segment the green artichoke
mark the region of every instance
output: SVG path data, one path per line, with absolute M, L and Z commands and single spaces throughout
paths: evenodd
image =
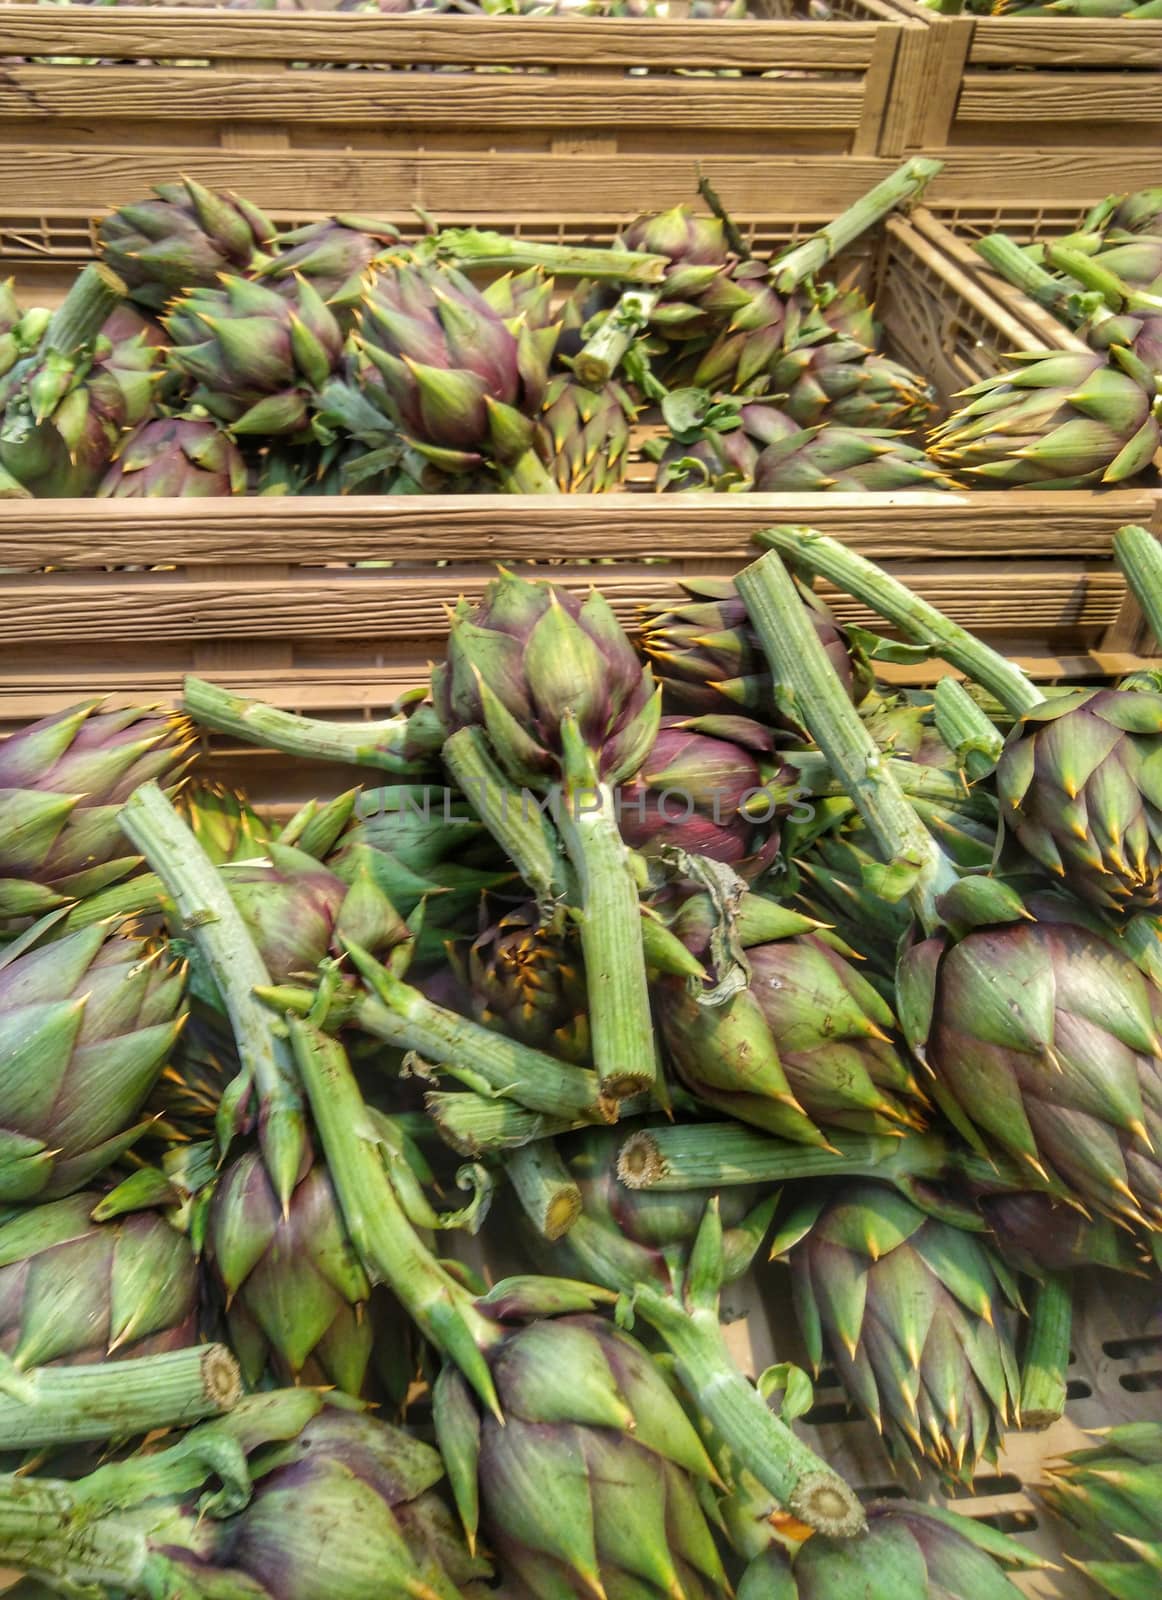
M 738 1587 L 737 1600 L 863 1600 L 1019 1600 L 1023 1592 L 1006 1574 L 1003 1567 L 1028 1568 L 1044 1565 L 1021 1544 L 990 1527 L 982 1518 L 960 1516 L 931 1505 L 893 1499 L 869 1504 L 867 1534 L 849 1541 L 815 1536 L 802 1545 L 793 1559 L 775 1543 L 751 1562 Z
M 964 1136 L 983 1152 L 992 1144 L 1084 1204 L 1153 1228 L 1162 1224 L 1162 1179 L 1157 1158 L 1162 1146 L 1162 996 L 1138 967 L 1067 908 L 1038 900 L 1030 905 L 1044 920 L 989 924 L 973 928 L 955 943 L 935 936 L 912 946 L 899 970 L 900 1016 L 912 1048 L 930 1066 L 932 1095 Z
M 31 308 L 27 312 L 22 311 L 15 297 L 15 280 L 10 278 L 0 283 L 0 378 L 6 376 L 16 363 L 35 352 L 51 320 L 51 313 L 43 308 Z
M 934 408 L 933 390 L 925 378 L 887 357 L 874 352 L 857 339 L 834 337 L 816 343 L 800 345 L 785 352 L 773 364 L 770 371 L 770 391 L 779 396 L 779 407 L 803 428 L 823 422 L 856 429 L 906 429 L 926 423 Z
M 64 1362 L 73 1365 L 117 1357 L 131 1358 L 194 1344 L 198 1338 L 198 1273 L 189 1241 L 156 1212 L 139 1212 L 111 1222 L 94 1222 L 91 1216 L 101 1197 L 91 1192 L 11 1211 L 0 1225 L 0 1348 L 21 1368 Z
M 118 823 L 118 809 L 137 786 L 151 779 L 176 780 L 186 765 L 192 738 L 187 719 L 153 707 L 103 711 L 103 701 L 92 699 L 28 725 L 0 745 L 0 918 L 40 914 L 71 899 L 86 897 L 130 874 L 140 859 L 130 853 Z
M 0 956 L 0 1198 L 14 1200 L 65 1195 L 89 1182 L 143 1133 L 146 1123 L 134 1124 L 179 1034 L 185 981 L 184 969 L 166 965 L 139 940 L 128 938 L 105 923 L 29 949 L 21 939 Z
M 1158 908 L 1162 896 L 1162 694 L 1139 691 L 1080 689 L 1053 695 L 1024 714 L 1010 734 L 995 773 L 1004 826 L 1026 853 L 1088 900 L 1115 912 Z
M 229 436 L 215 422 L 182 416 L 156 418 L 143 424 L 118 445 L 111 466 L 96 491 L 97 497 L 169 497 L 178 498 L 238 495 L 248 492 L 248 471 L 244 459 Z
M 774 726 L 800 732 L 800 724 L 788 697 L 779 693 L 743 603 L 730 580 L 683 580 L 681 586 L 690 598 L 677 605 L 662 601 L 641 609 L 641 644 L 663 687 L 668 708 L 700 714 L 746 711 L 750 716 L 761 716 Z M 870 673 L 850 652 L 842 631 L 818 603 L 811 606 L 811 616 L 834 667 L 853 699 L 862 700 L 870 684 Z
M 241 862 L 264 856 L 271 840 L 277 837 L 277 831 L 253 809 L 242 793 L 228 790 L 217 784 L 198 782 L 183 787 L 177 798 L 176 804 L 198 842 L 215 863 Z
M 357 345 L 369 364 L 360 388 L 403 433 L 409 446 L 446 473 L 464 473 L 497 463 L 508 487 L 526 490 L 553 488 L 534 452 L 537 415 L 543 403 L 559 325 L 540 321 L 541 295 L 522 296 L 524 308 L 516 317 L 505 317 L 458 270 L 406 261 L 381 267 L 364 299 Z
M 36 497 L 82 497 L 94 494 L 107 471 L 123 434 L 150 416 L 158 377 L 155 348 L 142 336 L 115 344 L 102 335 L 69 351 L 45 347 L 15 364 L 0 382 L 0 465 L 12 480 Z
M 533 1594 L 586 1597 L 630 1593 L 644 1600 L 712 1600 L 730 1591 L 699 1496 L 716 1474 L 694 1428 L 650 1356 L 635 1339 L 594 1315 L 578 1314 L 533 1323 L 510 1333 L 491 1353 L 490 1365 L 505 1418 L 503 1426 L 491 1413 L 479 1415 L 465 1381 L 448 1367 L 438 1381 L 435 1399 L 437 1431 L 470 1538 L 475 1534 L 478 1491 L 480 1528 L 501 1563 Z
M 729 997 L 716 1005 L 691 992 L 684 980 L 666 979 L 657 989 L 656 1015 L 667 1054 L 684 1085 L 703 1101 L 770 1132 L 807 1143 L 827 1144 L 824 1128 L 842 1148 L 842 1130 L 895 1135 L 923 1125 L 924 1096 L 903 1053 L 894 1041 L 897 1025 L 891 1009 L 874 987 L 834 945 L 819 924 L 757 895 L 744 896 L 725 921 L 736 967 L 714 973 Z M 707 931 L 716 919 L 706 896 L 696 895 L 673 915 L 670 926 L 699 957 L 715 957 L 715 945 Z
M 156 311 L 164 308 L 179 292 L 214 286 L 223 274 L 246 271 L 259 264 L 275 235 L 275 227 L 256 206 L 238 196 L 213 193 L 191 179 L 155 187 L 156 198 L 121 207 L 103 220 L 98 230 L 98 242 L 105 258 L 129 287 L 132 298 Z
M 689 206 L 681 205 L 660 213 L 638 217 L 617 239 L 616 248 L 664 256 L 671 263 L 661 283 L 658 300 L 650 310 L 649 323 L 669 340 L 683 340 L 703 336 L 714 327 L 716 318 L 703 304 L 707 291 L 725 275 L 732 261 L 723 223 L 717 218 L 696 215 Z
M 354 215 L 338 215 L 275 235 L 269 242 L 270 258 L 254 274 L 275 284 L 287 283 L 293 289 L 294 279 L 306 278 L 332 309 L 348 310 L 360 304 L 366 273 L 376 264 L 386 249 L 400 241 L 399 230 L 385 221 Z
M 876 428 L 845 426 L 829 419 L 825 425 L 805 428 L 768 444 L 758 455 L 753 472 L 753 489 L 763 493 L 888 492 L 900 489 L 950 490 L 957 487 L 955 481 L 923 451 L 905 443 L 894 433 Z
M 316 1164 L 297 1184 L 284 1213 L 258 1154 L 246 1153 L 228 1165 L 217 1182 L 210 1205 L 206 1234 L 208 1256 L 226 1297 L 229 1340 L 248 1384 L 257 1385 L 270 1365 L 282 1380 L 331 1383 L 353 1396 L 364 1392 L 377 1331 L 376 1320 L 367 1310 L 372 1288 L 351 1246 L 325 1169 Z
M 778 833 L 769 829 L 770 814 L 756 824 L 740 810 L 746 798 L 758 792 L 777 764 L 771 731 L 746 716 L 709 715 L 695 718 L 663 717 L 656 741 L 640 773 L 617 791 L 617 811 L 622 836 L 630 846 L 652 855 L 673 846 L 752 872 L 762 870 L 778 843 Z
M 307 278 L 295 280 L 294 293 L 285 296 L 257 281 L 226 276 L 221 287 L 194 289 L 173 305 L 164 320 L 173 343 L 166 356 L 170 368 L 196 381 L 192 400 L 223 422 L 236 434 L 277 436 L 298 433 L 308 425 L 313 397 L 338 373 L 344 338 L 334 315 Z
M 1038 1492 L 1047 1505 L 1079 1538 L 1089 1559 L 1079 1565 L 1096 1588 L 1118 1600 L 1149 1600 L 1157 1594 L 1162 1571 L 1162 1425 L 1150 1420 L 1110 1428 L 1096 1447 L 1075 1451 L 1047 1468 L 1048 1481 Z
M 1014 1277 L 981 1238 L 926 1215 L 894 1189 L 873 1183 L 855 1183 L 803 1200 L 777 1229 L 771 1253 L 789 1259 L 796 1313 L 812 1363 L 818 1371 L 826 1354 L 833 1362 L 846 1391 L 880 1431 L 892 1456 L 901 1461 L 927 1460 L 946 1476 L 970 1482 L 979 1459 L 993 1460 L 1005 1427 L 1016 1422 L 1020 1384 L 1010 1322 L 1019 1298 Z
M 608 383 L 598 392 L 581 384 L 564 374 L 552 377 L 545 392 L 540 420 L 542 445 L 541 452 L 558 489 L 567 493 L 599 493 L 616 491 L 624 486 L 631 425 L 637 412 L 625 390 L 615 383 Z
M 475 1019 L 533 1047 L 578 1064 L 588 1063 L 590 1053 L 584 970 L 576 935 L 546 920 L 533 902 L 525 902 L 506 911 L 485 901 L 481 905 L 481 930 L 464 955 L 456 945 L 449 945 L 449 955 L 460 974 Z
M 933 461 L 950 473 L 984 485 L 1071 488 L 1128 481 L 1146 468 L 1161 444 L 1156 383 L 1146 368 L 1126 351 L 1117 346 L 1110 352 L 1041 352 L 1012 358 L 1019 364 L 964 391 L 968 402 L 933 430 L 928 448 Z

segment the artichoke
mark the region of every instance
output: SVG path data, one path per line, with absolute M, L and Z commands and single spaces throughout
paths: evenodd
M 247 861 L 264 856 L 272 839 L 277 837 L 277 829 L 271 827 L 249 804 L 244 795 L 230 791 L 217 784 L 198 782 L 183 787 L 177 798 L 177 806 L 198 842 L 213 862 L 218 864 Z
M 213 193 L 191 179 L 155 187 L 156 198 L 122 207 L 101 221 L 97 239 L 105 258 L 128 286 L 133 299 L 155 310 L 163 309 L 179 292 L 214 286 L 223 274 L 246 271 L 262 262 L 264 251 L 275 237 L 275 226 L 251 203 L 237 196 Z
M 584 970 L 575 934 L 544 919 L 539 907 L 528 901 L 503 912 L 482 901 L 481 930 L 464 955 L 454 943 L 449 946 L 449 957 L 458 969 L 476 1020 L 535 1048 L 583 1065 L 590 1058 Z
M 788 696 L 780 695 L 744 607 L 731 580 L 702 579 L 681 581 L 688 598 L 676 606 L 664 601 L 642 608 L 641 641 L 663 687 L 668 708 L 700 714 L 744 711 L 770 720 L 773 726 L 800 731 L 800 723 Z M 862 699 L 870 683 L 866 668 L 850 654 L 843 632 L 817 602 L 810 607 L 812 621 L 842 682 L 855 700 Z
M 407 261 L 382 266 L 364 300 L 357 346 L 370 364 L 362 389 L 402 431 L 409 445 L 443 471 L 462 474 L 498 462 L 506 486 L 527 491 L 553 487 L 535 455 L 535 418 L 544 400 L 559 325 L 539 320 L 540 297 L 535 294 L 516 318 L 507 318 L 457 270 Z
M 1150 1420 L 1111 1428 L 1094 1448 L 1078 1450 L 1048 1467 L 1048 1482 L 1038 1492 L 1047 1505 L 1080 1539 L 1089 1559 L 1079 1565 L 1096 1588 L 1118 1600 L 1149 1600 L 1157 1593 L 1162 1567 L 1162 1425 Z
M 363 1393 L 377 1330 L 375 1318 L 366 1312 L 372 1289 L 348 1239 L 325 1168 L 313 1165 L 296 1186 L 284 1213 L 258 1154 L 246 1153 L 228 1165 L 218 1180 L 210 1204 L 206 1234 L 208 1255 L 226 1297 L 230 1341 L 248 1385 L 258 1384 L 269 1364 L 283 1381 L 327 1382 L 354 1396 Z
M 824 1128 L 842 1145 L 841 1130 L 892 1135 L 922 1124 L 923 1096 L 905 1056 L 892 1039 L 898 1025 L 888 1004 L 815 922 L 758 895 L 744 895 L 726 914 L 725 934 L 734 952 L 715 974 L 727 998 L 714 1005 L 690 991 L 684 980 L 666 979 L 657 990 L 658 1027 L 670 1060 L 686 1087 L 701 1100 L 772 1133 L 803 1142 L 825 1144 Z M 670 926 L 700 958 L 721 952 L 721 942 L 710 932 L 716 918 L 707 896 L 695 895 L 670 916 Z
M 624 485 L 631 425 L 637 412 L 626 392 L 617 383 L 608 383 L 597 392 L 563 374 L 551 378 L 545 393 L 540 421 L 543 455 L 551 475 L 562 493 L 599 493 L 615 491 Z
M 1055 694 L 1026 712 L 1011 732 L 995 772 L 1004 826 L 1027 854 L 1089 901 L 1114 912 L 1157 909 L 1162 896 L 1162 695 L 1141 690 L 1081 689 Z
M 992 1144 L 1084 1205 L 1155 1227 L 1162 1223 L 1162 1181 L 1157 1152 L 1162 1149 L 1162 996 L 1136 965 L 1069 910 L 1044 902 L 1034 907 L 1045 920 L 994 923 L 973 928 L 955 943 L 939 935 L 915 944 L 902 959 L 899 976 L 901 1017 L 912 1048 L 932 1069 L 931 1092 L 945 1113 L 979 1151 Z
M 649 322 L 668 339 L 682 340 L 702 336 L 714 326 L 715 316 L 702 304 L 709 288 L 724 276 L 732 260 L 723 223 L 717 218 L 699 216 L 684 204 L 661 213 L 638 217 L 615 241 L 616 248 L 666 257 L 670 264 L 660 286 L 658 299 L 650 311 Z
M 150 779 L 177 780 L 185 766 L 193 737 L 187 719 L 152 707 L 102 711 L 102 701 L 92 699 L 31 724 L 4 741 L 0 753 L 0 918 L 38 914 L 72 899 L 88 896 L 132 872 L 140 859 L 129 853 L 118 823 L 118 809 L 136 787 Z
M 94 494 L 107 471 L 122 435 L 150 415 L 157 378 L 155 348 L 141 336 L 114 345 L 102 334 L 69 351 L 45 347 L 13 366 L 0 383 L 0 467 L 34 497 L 82 497 Z
M 269 243 L 271 258 L 254 274 L 277 285 L 286 283 L 293 294 L 295 279 L 306 278 L 330 307 L 344 310 L 356 306 L 361 298 L 365 277 L 387 248 L 399 241 L 399 231 L 392 225 L 380 220 L 353 215 L 338 215 L 276 235 Z
M 628 844 L 651 854 L 675 845 L 689 852 L 738 866 L 755 852 L 767 830 L 739 811 L 745 799 L 760 790 L 773 765 L 774 746 L 770 730 L 744 716 L 709 715 L 698 718 L 663 717 L 656 741 L 640 773 L 617 791 L 617 812 L 622 835 Z M 755 870 L 766 862 L 761 852 Z
M 308 423 L 312 398 L 338 373 L 344 338 L 334 315 L 307 278 L 295 279 L 294 293 L 283 296 L 260 282 L 226 276 L 218 288 L 196 288 L 175 303 L 163 320 L 173 342 L 167 357 L 170 368 L 195 380 L 192 400 L 226 424 L 234 434 L 275 436 L 299 433 Z
M 246 494 L 248 486 L 247 465 L 232 440 L 216 423 L 196 417 L 160 417 L 142 424 L 117 446 L 111 467 L 96 490 L 97 497 L 201 497 Z
M 0 378 L 6 376 L 16 363 L 35 352 L 51 320 L 51 313 L 42 308 L 32 308 L 26 312 L 22 311 L 15 297 L 15 279 L 0 281 Z
M 802 428 L 824 422 L 854 429 L 904 429 L 924 424 L 934 409 L 933 391 L 926 379 L 887 357 L 873 352 L 858 339 L 834 337 L 816 343 L 801 345 L 782 354 L 770 369 L 771 392 L 779 395 L 779 407 Z
M 198 1273 L 189 1241 L 156 1212 L 139 1212 L 108 1223 L 91 1220 L 101 1196 L 83 1193 L 11 1212 L 0 1225 L 0 1348 L 21 1368 L 64 1362 L 73 1365 L 119 1357 L 138 1357 L 198 1342 Z
M 1019 1600 L 1023 1592 L 1005 1573 L 1004 1566 L 1031 1568 L 1043 1565 L 1024 1546 L 991 1528 L 982 1518 L 960 1516 L 931 1505 L 893 1499 L 869 1504 L 867 1534 L 852 1541 L 816 1536 L 800 1547 L 793 1561 L 782 1547 L 773 1543 L 751 1562 L 738 1587 L 736 1600 L 847 1600 L 848 1595 L 864 1600 Z
M 891 431 L 834 424 L 829 419 L 826 425 L 802 429 L 768 444 L 759 454 L 753 468 L 753 489 L 761 493 L 888 492 L 900 489 L 950 490 L 958 486 L 925 452 L 907 444 Z
M 140 1136 L 147 1124 L 133 1124 L 157 1079 L 180 1030 L 185 971 L 149 954 L 143 943 L 103 924 L 27 950 L 18 940 L 0 958 L 0 1198 L 12 1200 L 65 1195 L 85 1185 Z
M 465 1381 L 449 1367 L 438 1381 L 435 1399 L 437 1433 L 446 1461 L 455 1462 L 453 1485 L 470 1537 L 475 1533 L 477 1488 L 481 1529 L 501 1563 L 534 1595 L 589 1596 L 632 1593 L 644 1600 L 723 1600 L 730 1590 L 698 1495 L 714 1478 L 714 1469 L 692 1425 L 652 1359 L 637 1341 L 594 1315 L 576 1314 L 535 1322 L 509 1333 L 492 1351 L 490 1365 L 505 1420 L 503 1425 L 491 1414 L 478 1415 Z
M 891 1187 L 859 1182 L 802 1201 L 778 1228 L 771 1254 L 789 1258 L 796 1315 L 816 1371 L 828 1354 L 847 1392 L 880 1431 L 891 1454 L 899 1461 L 927 1460 L 947 1476 L 970 1482 L 979 1459 L 993 1460 L 1004 1429 L 1015 1420 L 1020 1384 L 1011 1328 L 1011 1310 L 1020 1304 L 1014 1277 L 980 1237 L 928 1216 Z
M 1146 469 L 1162 441 L 1158 418 L 1157 385 L 1147 369 L 1126 351 L 1117 346 L 1110 352 L 1042 352 L 1012 358 L 1019 364 L 964 391 L 968 401 L 934 430 L 928 448 L 933 461 L 950 473 L 989 485 L 1071 488 L 1126 481 Z

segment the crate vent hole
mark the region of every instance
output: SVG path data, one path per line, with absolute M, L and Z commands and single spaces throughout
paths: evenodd
M 1039 1525 L 1036 1515 L 1031 1511 L 1018 1510 L 981 1516 L 975 1519 L 1006 1535 L 1012 1535 L 1034 1532 Z
M 1088 1383 L 1080 1379 L 1072 1379 L 1067 1382 L 1066 1395 L 1068 1400 L 1075 1400 L 1089 1398 L 1092 1394 L 1092 1389 Z
M 1119 1382 L 1122 1388 L 1131 1393 L 1140 1393 L 1162 1389 L 1162 1370 L 1123 1374 L 1119 1378 Z
M 1000 1495 L 1019 1493 L 1023 1487 L 1021 1481 L 1013 1474 L 988 1474 L 975 1477 L 970 1485 L 956 1484 L 951 1491 L 954 1498 L 963 1499 L 971 1498 L 982 1499 Z
M 1162 1336 L 1151 1335 L 1109 1340 L 1102 1344 L 1103 1352 L 1112 1359 L 1117 1360 L 1131 1359 L 1140 1356 L 1151 1355 L 1162 1351 Z

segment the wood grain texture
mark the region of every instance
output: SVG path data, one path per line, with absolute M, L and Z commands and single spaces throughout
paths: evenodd
M 401 573 L 361 570 L 295 574 L 290 582 L 274 583 L 244 579 L 228 586 L 173 574 L 87 575 L 87 581 L 70 576 L 0 577 L 0 646 L 59 643 L 75 651 L 114 640 L 146 649 L 153 638 L 200 640 L 438 640 L 447 636 L 448 608 L 461 595 L 477 599 L 490 575 L 487 569 L 465 568 L 455 572 Z M 964 626 L 983 632 L 1020 632 L 1050 638 L 1056 629 L 1100 633 L 1117 615 L 1125 584 L 1112 563 L 900 563 L 897 576 Z M 680 582 L 656 569 L 625 566 L 600 570 L 563 566 L 554 569 L 554 581 L 583 590 L 599 575 L 603 594 L 624 623 L 631 624 L 641 604 L 680 596 Z M 869 611 L 824 585 L 820 591 L 842 621 L 873 622 Z M 705 564 L 708 575 L 731 570 L 731 563 Z
M 1162 21 L 1132 21 L 1119 18 L 981 18 L 976 19 L 969 59 L 971 65 L 992 66 L 1005 65 L 1159 70 L 1162 65 Z
M 434 126 L 503 129 L 563 126 L 756 129 L 838 129 L 858 126 L 863 100 L 862 82 L 739 78 L 609 78 L 539 75 L 441 74 L 437 80 L 425 73 L 296 71 L 277 74 L 130 67 L 88 68 L 20 67 L 0 69 L 0 118 L 52 118 L 95 121 L 133 109 L 134 116 L 184 122 L 281 121 L 323 124 Z
M 0 203 L 7 214 L 89 216 L 102 208 L 132 201 L 179 170 L 212 187 L 237 189 L 276 213 L 300 215 L 344 209 L 401 214 L 419 202 L 447 221 L 495 212 L 514 218 L 544 215 L 565 220 L 623 219 L 637 213 L 645 202 L 662 208 L 694 198 L 700 173 L 708 177 L 727 206 L 742 217 L 833 212 L 853 202 L 897 166 L 896 160 L 859 157 L 741 157 L 676 149 L 665 155 L 640 154 L 590 157 L 464 149 L 463 153 L 388 153 L 336 149 L 234 153 L 210 146 L 177 150 L 142 139 L 132 148 L 101 143 L 99 126 L 92 143 L 5 142 L 0 122 Z M 1135 150 L 937 149 L 930 151 L 946 163 L 925 192 L 930 205 L 1068 201 L 1084 208 L 1114 191 L 1135 190 L 1158 180 L 1158 156 L 1147 147 Z
M 957 108 L 958 122 L 1015 123 L 1039 122 L 1120 123 L 1140 122 L 1162 125 L 1162 73 L 1043 72 L 998 73 L 969 71 L 964 76 Z
M 398 662 L 387 668 L 359 661 L 324 673 L 306 666 L 283 672 L 277 669 L 217 670 L 213 680 L 230 691 L 303 714 L 333 716 L 349 721 L 374 719 L 386 715 L 399 696 L 425 679 L 428 658 L 418 652 L 410 662 Z M 23 673 L 0 665 L 0 734 L 96 695 L 109 695 L 111 704 L 178 702 L 184 673 L 179 669 L 157 670 L 144 663 L 139 667 L 40 674 Z M 1151 658 L 1127 652 L 1088 651 L 1070 654 L 1048 652 L 1026 638 L 1023 653 L 1014 655 L 1024 670 L 1038 682 L 1100 677 L 1116 678 L 1151 663 Z M 879 674 L 884 681 L 917 686 L 930 684 L 951 670 L 934 661 L 904 668 L 880 663 Z M 208 736 L 205 741 L 210 749 L 229 748 L 234 757 L 262 767 L 278 762 L 278 756 Z
M 640 66 L 857 71 L 868 66 L 878 30 L 902 31 L 903 22 L 882 21 L 869 12 L 866 21 L 813 22 L 801 20 L 675 21 L 656 18 L 411 16 L 239 13 L 210 10 L 174 11 L 144 7 L 75 11 L 6 5 L 0 9 L 0 55 L 100 57 L 119 60 L 207 59 L 244 62 L 253 59 L 318 62 L 404 64 Z
M 1159 491 L 1130 489 L 1111 492 L 996 492 L 963 494 L 575 496 L 561 497 L 406 497 L 268 498 L 207 500 L 0 501 L 0 568 L 31 572 L 48 566 L 77 572 L 107 566 L 172 564 L 191 568 L 239 561 L 302 565 L 380 560 L 488 562 L 560 558 L 696 560 L 707 556 L 744 561 L 753 553 L 753 533 L 772 523 L 806 524 L 833 534 L 872 559 L 991 556 L 1107 558 L 1115 530 L 1128 522 L 1149 522 Z

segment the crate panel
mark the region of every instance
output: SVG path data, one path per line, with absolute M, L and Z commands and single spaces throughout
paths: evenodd
M 386 130 L 420 148 L 428 135 L 500 133 L 577 151 L 586 130 L 599 129 L 614 149 L 621 133 L 663 151 L 676 133 L 697 133 L 700 147 L 748 148 L 776 150 L 788 137 L 806 147 L 868 154 L 879 148 L 901 38 L 911 33 L 914 59 L 922 31 L 883 0 L 844 0 L 826 23 L 783 12 L 775 0 L 765 0 L 765 15 L 704 26 L 688 19 L 516 18 L 229 14 L 214 10 L 130 8 L 44 12 L 39 6 L 5 6 L 0 15 L 0 121 L 26 143 L 68 137 L 70 144 L 91 145 L 105 115 L 133 125 L 124 137 L 129 146 L 154 142 L 152 130 L 201 128 L 207 142 L 264 151 L 285 149 L 313 127 L 342 147 L 347 135 Z M 899 149 L 904 125 L 897 120 L 891 149 Z
M 925 72 L 900 89 L 913 108 L 904 144 L 908 147 L 1010 145 L 1015 124 L 1022 130 L 1022 143 L 1049 151 L 1062 146 L 1130 147 L 1136 140 L 1155 150 L 1162 135 L 1162 22 L 1098 17 L 1047 18 L 942 16 L 916 0 L 893 0 L 904 16 L 929 28 Z

